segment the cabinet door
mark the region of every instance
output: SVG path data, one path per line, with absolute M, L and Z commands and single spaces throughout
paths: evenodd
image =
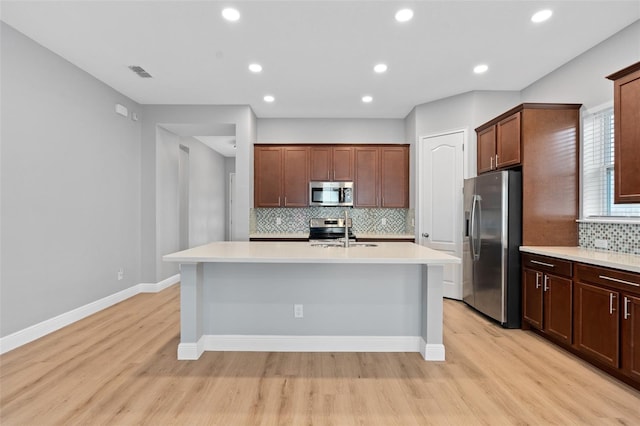
M 615 81 L 614 88 L 614 103 L 615 161 L 614 168 L 615 182 L 614 186 L 615 192 L 615 203 L 640 203 L 640 70 L 637 71 Z
M 622 368 L 625 373 L 636 380 L 640 380 L 640 298 L 625 294 L 623 294 L 622 303 L 621 349 L 622 355 Z
M 349 146 L 343 147 L 333 147 L 332 152 L 332 173 L 331 180 L 336 181 L 354 181 L 354 148 Z
M 545 295 L 544 308 L 545 319 L 544 324 L 545 331 L 556 338 L 568 344 L 572 343 L 572 280 L 551 275 L 545 274 L 543 278 L 543 287 Z
M 381 207 L 398 208 L 408 208 L 409 200 L 408 176 L 409 170 L 409 153 L 407 147 L 384 147 L 380 149 L 381 163 L 380 200 Z
M 524 268 L 523 271 L 523 319 L 532 325 L 532 326 L 541 330 L 543 329 L 543 286 L 542 288 L 543 273 L 533 270 Z
M 284 197 L 282 205 L 286 207 L 304 207 L 308 206 L 308 183 L 309 151 L 308 147 L 284 147 L 284 157 L 283 172 L 284 180 L 283 193 Z
M 575 305 L 576 313 L 575 324 L 576 330 L 575 337 L 577 349 L 603 363 L 617 368 L 619 364 L 619 316 L 618 312 L 619 296 L 618 292 L 578 282 L 575 284 L 576 290 Z
M 496 168 L 500 168 L 520 164 L 521 160 L 520 155 L 520 147 L 521 135 L 520 131 L 521 125 L 521 115 L 519 112 L 501 121 L 497 124 L 496 149 L 496 156 L 495 160 Z
M 496 151 L 496 126 L 492 126 L 477 133 L 477 172 L 478 174 L 490 171 L 494 169 L 494 158 Z
M 255 165 L 254 174 L 254 203 L 255 207 L 280 207 L 282 190 L 283 174 L 283 160 L 282 149 L 279 147 L 264 147 L 256 146 L 254 153 L 254 161 Z
M 354 203 L 355 207 L 377 207 L 379 191 L 378 184 L 379 180 L 378 176 L 379 170 L 379 149 L 376 147 L 355 147 L 355 181 L 354 186 L 355 196 Z
M 331 181 L 331 161 L 332 151 L 331 147 L 324 146 L 322 147 L 310 147 L 310 181 Z

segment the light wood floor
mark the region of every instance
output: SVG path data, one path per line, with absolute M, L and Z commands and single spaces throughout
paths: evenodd
M 176 361 L 176 352 L 179 336 L 179 288 L 175 286 L 158 294 L 142 294 L 0 357 L 0 423 L 4 425 L 174 425 L 394 425 L 459 424 L 470 425 L 546 424 L 640 425 L 640 393 L 529 332 L 500 329 L 459 302 L 445 301 L 445 328 L 446 362 L 424 362 L 418 353 L 237 353 L 207 352 L 197 361 Z

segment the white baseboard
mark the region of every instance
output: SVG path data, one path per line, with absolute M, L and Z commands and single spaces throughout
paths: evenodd
M 111 295 L 39 323 L 13 333 L 4 337 L 0 338 L 0 354 L 3 354 L 53 332 L 127 299 L 141 293 L 149 293 L 158 292 L 180 281 L 180 275 L 177 274 L 158 283 L 141 283 Z
M 445 348 L 443 344 L 427 344 L 422 337 L 420 338 L 421 342 L 419 351 L 422 355 L 425 360 L 430 361 L 445 361 Z
M 202 336 L 197 343 L 179 343 L 177 353 L 177 360 L 197 360 L 202 354 L 205 350 L 205 344 L 206 336 Z
M 204 340 L 204 351 L 248 351 L 271 352 L 420 352 L 422 338 L 418 336 L 303 336 L 267 335 L 205 335 L 200 341 Z

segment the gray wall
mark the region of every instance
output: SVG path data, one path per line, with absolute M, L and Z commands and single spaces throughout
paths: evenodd
M 223 241 L 225 237 L 226 213 L 226 191 L 225 158 L 193 137 L 182 137 L 158 126 L 157 131 L 158 144 L 157 158 L 158 176 L 156 218 L 158 227 L 156 243 L 158 255 L 162 255 L 179 251 L 178 212 L 178 192 L 179 146 L 183 145 L 189 148 L 189 246 L 194 247 L 214 241 Z M 166 278 L 179 272 L 177 264 L 158 261 L 156 276 Z
M 591 108 L 612 101 L 613 97 L 613 83 L 605 77 L 640 60 L 640 21 L 637 21 L 621 31 L 522 90 L 522 102 L 544 102 L 581 103 L 586 108 Z
M 141 107 L 137 104 L 1 22 L 1 150 L 1 216 L 0 335 L 4 336 L 115 293 L 140 282 L 140 122 L 115 114 L 115 104 L 119 103 L 140 114 Z M 124 280 L 116 280 L 119 267 L 124 267 Z
M 316 119 L 296 118 L 292 119 L 270 118 L 262 118 L 257 120 L 257 143 L 406 143 L 404 123 L 403 119 L 326 119 L 320 118 Z
M 173 267 L 167 269 L 161 259 L 168 247 L 163 241 L 173 239 L 174 230 L 170 227 L 166 227 L 167 213 L 163 207 L 165 189 L 162 185 L 162 180 L 176 172 L 170 162 L 160 161 L 159 156 L 168 136 L 157 130 L 164 125 L 178 127 L 185 125 L 200 127 L 208 125 L 229 124 L 236 125 L 236 193 L 234 233 L 235 240 L 248 240 L 249 230 L 249 210 L 252 204 L 253 178 L 253 143 L 255 139 L 255 116 L 248 106 L 172 106 L 148 105 L 144 107 L 144 119 L 142 129 L 142 199 L 141 212 L 143 217 L 141 259 L 142 281 L 147 282 L 158 282 L 172 275 Z

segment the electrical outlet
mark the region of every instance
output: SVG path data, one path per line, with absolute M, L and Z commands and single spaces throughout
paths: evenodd
M 294 318 L 303 318 L 303 305 L 301 304 L 294 304 Z
M 282 223 L 282 219 L 279 217 L 277 217 L 276 220 L 276 225 L 281 225 Z
M 122 280 L 124 277 L 124 268 L 122 267 L 120 267 L 118 271 L 117 276 L 118 281 Z
M 602 239 L 595 239 L 594 243 L 595 247 L 595 248 L 604 249 L 608 249 L 608 240 Z
M 381 217 L 381 225 L 384 226 L 387 224 L 387 219 L 383 217 L 382 219 Z

